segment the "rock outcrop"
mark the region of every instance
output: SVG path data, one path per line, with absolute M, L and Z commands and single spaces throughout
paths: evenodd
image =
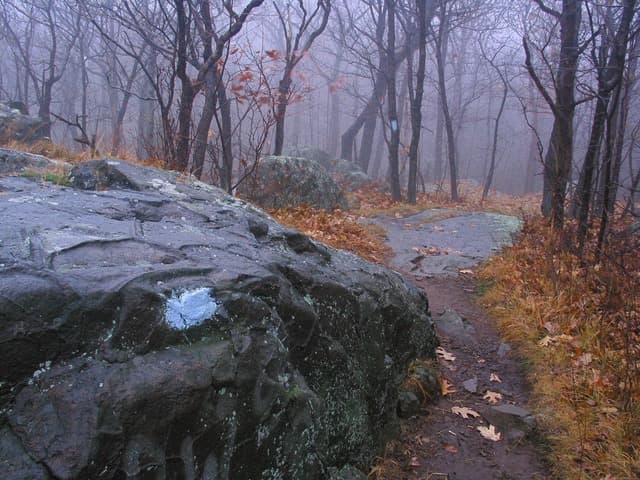
M 239 193 L 266 209 L 275 209 L 291 206 L 306 205 L 325 210 L 333 210 L 337 208 L 347 208 L 347 202 L 343 191 L 333 180 L 322 166 L 316 161 L 311 159 L 282 156 L 266 156 L 261 159 L 253 174 L 242 183 L 239 188 Z
M 35 142 L 44 138 L 41 133 L 44 123 L 40 118 L 31 116 L 25 113 L 24 106 L 18 103 L 12 103 L 0 102 L 0 142 L 3 143 L 13 140 L 24 142 Z
M 356 190 L 367 184 L 374 182 L 360 166 L 356 163 L 348 160 L 332 158 L 330 154 L 320 149 L 314 147 L 300 146 L 289 146 L 284 149 L 284 154 L 293 157 L 303 158 L 316 161 L 326 169 L 335 182 L 348 191 Z
M 64 173 L 70 170 L 70 165 L 64 162 L 50 159 L 41 155 L 33 154 L 6 148 L 0 148 L 0 175 L 33 172 L 33 173 L 59 170 Z
M 282 227 L 263 212 L 212 187 L 182 178 L 178 174 L 102 159 L 75 166 L 72 179 L 77 188 L 46 185 L 21 177 L 0 177 L 0 207 L 3 219 L 0 245 L 0 478 L 59 479 L 341 479 L 362 477 L 354 467 L 364 469 L 395 429 L 398 388 L 410 363 L 415 357 L 432 358 L 436 342 L 425 296 L 392 271 L 315 242 L 299 232 Z

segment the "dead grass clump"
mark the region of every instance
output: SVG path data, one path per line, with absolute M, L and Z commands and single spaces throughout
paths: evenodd
M 640 260 L 638 254 L 638 239 L 627 235 L 614 235 L 602 260 L 596 263 L 594 248 L 585 250 L 581 258 L 565 246 L 571 243 L 548 228 L 542 219 L 527 220 L 520 242 L 490 260 L 480 273 L 480 280 L 491 284 L 481 298 L 499 321 L 501 332 L 507 340 L 517 345 L 530 367 L 529 373 L 534 393 L 534 408 L 538 412 L 551 444 L 551 460 L 558 478 L 611 479 L 639 478 L 640 472 Z

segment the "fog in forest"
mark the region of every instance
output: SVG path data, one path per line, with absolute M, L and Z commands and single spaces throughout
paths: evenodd
M 74 150 L 94 150 L 95 155 L 149 159 L 233 191 L 263 154 L 280 154 L 291 146 L 311 146 L 359 164 L 372 177 L 388 183 L 395 196 L 405 196 L 409 187 L 455 189 L 457 181 L 470 180 L 513 195 L 542 191 L 546 160 L 549 179 L 560 178 L 548 191 L 568 196 L 578 189 L 590 143 L 596 145 L 589 183 L 596 197 L 608 181 L 620 199 L 628 199 L 638 184 L 637 136 L 640 124 L 636 80 L 638 44 L 635 2 L 577 2 L 515 0 L 407 0 L 149 1 L 0 0 L 0 100 L 11 102 L 45 121 L 43 135 Z M 566 119 L 574 132 L 557 135 L 572 144 L 568 151 L 550 136 L 556 119 Z M 599 134 L 592 134 L 598 119 L 605 121 Z M 558 150 L 562 163 L 549 157 L 549 150 Z M 631 3 L 631 19 L 625 19 L 626 4 Z M 598 99 L 605 100 L 598 118 Z M 574 78 L 564 79 L 573 68 Z

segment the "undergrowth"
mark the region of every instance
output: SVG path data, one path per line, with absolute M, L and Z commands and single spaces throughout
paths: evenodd
M 478 276 L 488 286 L 481 299 L 498 321 L 502 336 L 517 346 L 528 365 L 528 373 L 533 390 L 533 404 L 550 444 L 551 463 L 556 477 L 564 479 L 640 479 L 640 264 L 638 239 L 621 228 L 613 235 L 602 260 L 597 263 L 593 244 L 580 255 L 572 251 L 571 225 L 563 235 L 552 231 L 541 218 L 526 221 L 519 243 L 489 260 Z

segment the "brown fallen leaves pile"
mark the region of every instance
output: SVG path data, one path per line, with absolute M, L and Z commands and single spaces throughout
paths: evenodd
M 592 243 L 580 257 L 572 250 L 571 225 L 562 236 L 551 231 L 541 219 L 527 221 L 518 244 L 490 260 L 479 274 L 479 280 L 488 286 L 482 299 L 498 320 L 503 334 L 528 361 L 535 406 L 551 445 L 550 454 L 556 477 L 569 479 L 640 478 L 640 246 L 638 237 L 624 234 L 622 225 L 616 226 L 605 254 L 597 261 Z
M 379 227 L 364 223 L 359 223 L 357 217 L 344 211 L 338 210 L 331 212 L 316 209 L 306 206 L 298 206 L 268 212 L 286 226 L 299 230 L 315 239 L 337 248 L 348 250 L 372 262 L 383 264 L 391 257 L 391 250 L 385 243 L 385 232 Z

